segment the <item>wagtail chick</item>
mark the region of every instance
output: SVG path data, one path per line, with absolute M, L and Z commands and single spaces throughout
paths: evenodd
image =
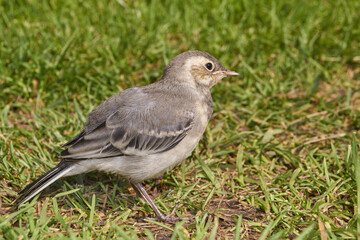
M 42 190 L 60 178 L 84 173 L 96 170 L 116 173 L 127 179 L 131 183 L 135 190 L 154 210 L 158 219 L 165 222 L 170 222 L 185 219 L 162 215 L 140 182 L 159 177 L 176 166 L 190 155 L 202 137 L 213 111 L 213 104 L 210 89 L 224 77 L 238 75 L 238 73 L 228 70 L 220 64 L 220 62 L 208 53 L 199 51 L 187 51 L 173 58 L 165 68 L 163 76 L 159 81 L 146 86 L 127 89 L 111 97 L 95 108 L 89 115 L 84 128 L 78 135 L 62 146 L 65 150 L 60 153 L 61 162 L 54 168 L 29 185 L 21 193 L 15 204 L 19 205 L 31 199 Z

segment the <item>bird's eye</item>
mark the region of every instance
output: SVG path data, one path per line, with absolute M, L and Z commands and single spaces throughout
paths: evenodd
M 209 71 L 213 70 L 213 64 L 210 62 L 209 62 L 205 64 L 205 66 Z

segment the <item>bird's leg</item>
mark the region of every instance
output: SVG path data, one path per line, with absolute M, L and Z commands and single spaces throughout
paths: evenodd
M 170 214 L 165 216 L 165 215 L 161 213 L 155 204 L 147 193 L 145 189 L 141 183 L 131 183 L 134 189 L 138 195 L 139 196 L 145 200 L 151 207 L 154 211 L 156 215 L 158 220 L 160 220 L 164 222 L 173 222 L 185 220 L 191 221 L 195 219 L 192 218 L 180 217 L 172 217 L 174 214 L 178 206 L 178 204 L 176 205 Z

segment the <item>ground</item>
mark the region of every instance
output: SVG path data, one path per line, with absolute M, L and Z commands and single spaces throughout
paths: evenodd
M 356 0 L 340 1 L 286 1 L 210 0 L 198 2 L 174 1 L 41 1 L 29 0 L 25 1 L 0 1 L 0 160 L 0 238 L 9 239 L 107 239 L 111 238 L 130 239 L 350 239 L 360 238 L 360 170 L 358 150 L 360 139 L 360 18 L 358 13 L 360 2 Z M 15 210 L 12 205 L 19 191 L 59 162 L 60 146 L 80 131 L 92 109 L 110 96 L 126 88 L 145 85 L 160 79 L 164 68 L 171 58 L 184 51 L 194 49 L 206 51 L 218 58 L 225 67 L 240 73 L 237 77 L 226 78 L 212 89 L 214 113 L 205 134 L 193 154 L 179 166 L 159 179 L 145 182 L 145 187 L 163 213 L 169 213 L 178 202 L 176 215 L 196 218 L 193 222 L 164 223 L 148 220 L 155 215 L 150 207 L 139 199 L 129 184 L 118 175 L 97 172 L 66 178 L 57 182 L 32 201 Z

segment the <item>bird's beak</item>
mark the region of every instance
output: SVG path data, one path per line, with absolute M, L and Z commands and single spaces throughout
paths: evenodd
M 240 74 L 234 71 L 229 70 L 225 69 L 227 70 L 224 70 L 213 72 L 213 75 L 216 75 L 220 77 L 221 78 L 223 78 L 229 76 L 236 76 Z
M 228 70 L 227 70 L 223 72 L 226 76 L 236 76 L 240 74 L 234 71 Z

